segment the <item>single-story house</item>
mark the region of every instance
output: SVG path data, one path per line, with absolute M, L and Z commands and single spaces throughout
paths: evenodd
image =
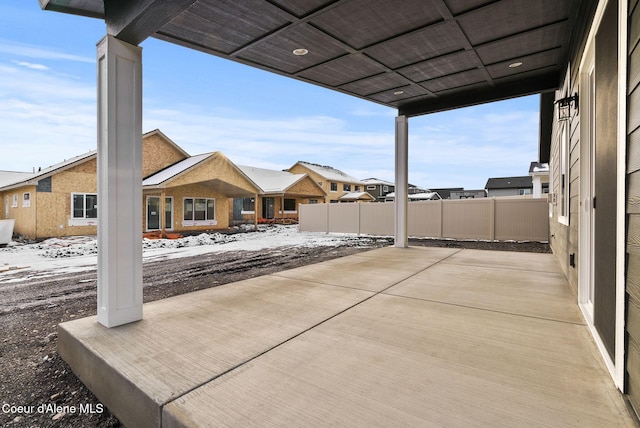
M 14 234 L 32 238 L 89 234 L 96 234 L 97 219 L 96 178 L 96 151 L 91 151 L 32 173 L 0 172 L 0 176 L 3 184 L 0 188 L 0 197 L 4 202 L 3 219 L 14 219 Z
M 249 167 L 238 167 L 220 152 L 191 156 L 158 129 L 142 135 L 143 207 L 143 231 L 193 232 L 214 229 L 226 229 L 237 220 L 239 207 L 242 222 L 256 222 L 260 218 L 286 218 L 297 219 L 297 204 L 324 202 L 326 195 L 322 188 L 307 175 Z M 96 151 L 92 151 L 33 173 L 0 171 L 0 197 L 4 202 L 3 218 L 15 220 L 14 234 L 36 239 L 56 236 L 91 235 L 97 234 L 98 212 Z M 256 198 L 258 202 L 258 217 L 254 214 Z
M 337 203 L 343 195 L 353 192 L 360 192 L 364 186 L 363 182 L 341 171 L 330 166 L 325 166 L 303 161 L 299 161 L 286 171 L 296 174 L 308 174 L 324 191 L 327 195 L 323 202 L 330 203 Z
M 311 204 L 324 202 L 326 194 L 317 182 L 310 178 L 308 174 L 296 174 L 286 171 L 282 171 L 246 166 L 238 166 L 239 170 L 255 185 L 256 189 L 255 195 L 234 199 L 231 216 L 234 223 L 241 223 L 252 222 L 258 219 L 277 219 L 298 220 L 298 205 L 305 203 Z
M 488 197 L 501 197 L 518 196 L 531 195 L 533 192 L 532 176 L 520 176 L 518 177 L 511 177 L 489 178 L 485 186 L 485 189 Z
M 186 232 L 215 229 L 225 229 L 229 227 L 229 213 L 232 206 L 233 198 L 250 197 L 258 192 L 254 183 L 245 176 L 239 168 L 220 152 L 215 152 L 189 157 L 160 171 L 143 180 L 144 210 L 143 226 L 145 231 L 165 230 Z

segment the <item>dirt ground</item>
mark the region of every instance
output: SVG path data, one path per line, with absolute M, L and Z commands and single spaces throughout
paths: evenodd
M 96 314 L 96 271 L 82 273 L 54 276 L 35 283 L 0 284 L 0 323 L 2 334 L 0 347 L 0 426 L 21 427 L 121 427 L 120 423 L 75 376 L 56 352 L 57 335 L 56 328 L 59 323 Z M 388 245 L 391 241 L 380 239 L 360 244 L 357 240 L 340 246 L 307 248 L 280 248 L 261 251 L 245 251 L 211 254 L 202 256 L 145 263 L 144 268 L 144 301 L 148 302 L 194 291 L 348 255 Z M 426 240 L 410 240 L 411 245 L 485 249 L 511 251 L 549 252 L 548 244 L 539 243 L 507 243 Z M 77 411 L 71 412 L 69 406 L 75 406 Z

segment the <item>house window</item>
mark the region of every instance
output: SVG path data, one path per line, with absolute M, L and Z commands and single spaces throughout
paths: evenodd
M 183 226 L 209 226 L 218 224 L 215 218 L 215 199 L 203 198 L 184 198 L 183 203 Z
M 97 219 L 97 194 L 89 194 L 73 193 L 72 196 L 72 219 Z
M 254 214 L 255 212 L 255 198 L 243 198 L 243 201 L 242 214 Z
M 68 221 L 68 226 L 93 226 L 97 225 L 97 220 L 98 214 L 97 209 L 98 199 L 96 194 L 72 193 L 71 196 L 71 217 Z
M 389 187 L 388 185 L 384 185 L 383 188 L 383 192 L 387 192 L 389 191 Z
M 12 197 L 12 208 L 17 208 L 18 206 L 18 194 L 13 194 Z
M 309 199 L 308 202 L 310 204 L 318 204 L 318 200 L 316 199 Z
M 294 199 L 284 199 L 284 211 L 296 212 L 296 200 Z
M 22 207 L 26 208 L 30 207 L 31 195 L 30 193 L 23 193 Z
M 343 184 L 343 191 L 345 191 L 350 192 L 351 190 L 351 185 L 349 184 Z
M 354 187 L 354 191 L 357 192 L 361 191 L 360 190 L 360 186 L 359 185 L 355 185 Z
M 528 195 L 532 194 L 532 189 L 528 188 L 522 188 L 524 189 L 519 189 L 519 195 Z
M 330 182 L 330 189 L 332 192 L 336 192 L 338 191 L 338 187 L 337 183 L 332 182 L 331 184 Z
M 564 121 L 561 128 L 560 149 L 560 163 L 559 202 L 559 222 L 569 226 L 569 155 L 570 150 L 569 148 L 570 140 L 568 136 L 569 132 L 569 128 Z
M 376 190 L 376 186 L 374 185 L 367 185 L 366 188 L 368 190 Z
M 321 188 L 323 186 L 323 182 L 321 181 L 317 182 L 317 183 Z

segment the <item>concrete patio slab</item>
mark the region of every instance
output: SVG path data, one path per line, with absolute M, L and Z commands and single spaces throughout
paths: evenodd
M 380 294 L 238 369 L 164 406 L 163 422 L 168 426 L 334 426 L 357 427 L 424 426 L 475 427 L 569 426 L 594 427 L 632 426 L 630 420 L 619 417 L 625 410 L 622 400 L 611 400 L 611 382 L 592 382 L 607 376 L 595 352 L 584 351 L 591 343 L 587 330 L 578 325 L 441 304 Z
M 331 260 L 323 263 L 305 266 L 275 274 L 280 277 L 294 278 L 331 285 L 356 288 L 364 290 L 379 292 L 390 286 L 422 271 L 445 258 L 449 257 L 461 250 L 457 249 L 429 248 L 411 247 L 406 249 L 390 247 Z
M 160 410 L 162 405 L 221 374 L 261 354 L 372 295 L 364 291 L 305 283 L 298 280 L 265 276 L 146 304 L 143 321 L 108 329 L 97 323 L 95 316 L 59 325 L 59 353 L 79 377 L 109 409 L 118 409 L 116 414 L 128 425 L 137 427 L 160 426 Z
M 592 427 L 635 426 L 621 395 L 616 389 L 582 320 L 568 284 L 559 273 L 554 255 L 429 248 L 388 248 L 218 287 L 146 304 L 143 321 L 109 330 L 96 323 L 95 317 L 62 324 L 59 329 L 59 352 L 85 384 L 126 426 L 305 426 L 453 426 L 561 426 Z

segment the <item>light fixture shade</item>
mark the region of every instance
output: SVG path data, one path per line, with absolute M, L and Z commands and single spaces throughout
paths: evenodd
M 578 109 L 579 96 L 575 92 L 573 96 L 563 98 L 556 101 L 558 117 L 558 122 L 567 121 L 571 119 L 571 104 L 574 103 L 574 109 Z
M 558 122 L 567 121 L 571 118 L 570 105 L 569 103 L 563 104 L 565 105 L 559 103 L 558 106 Z

